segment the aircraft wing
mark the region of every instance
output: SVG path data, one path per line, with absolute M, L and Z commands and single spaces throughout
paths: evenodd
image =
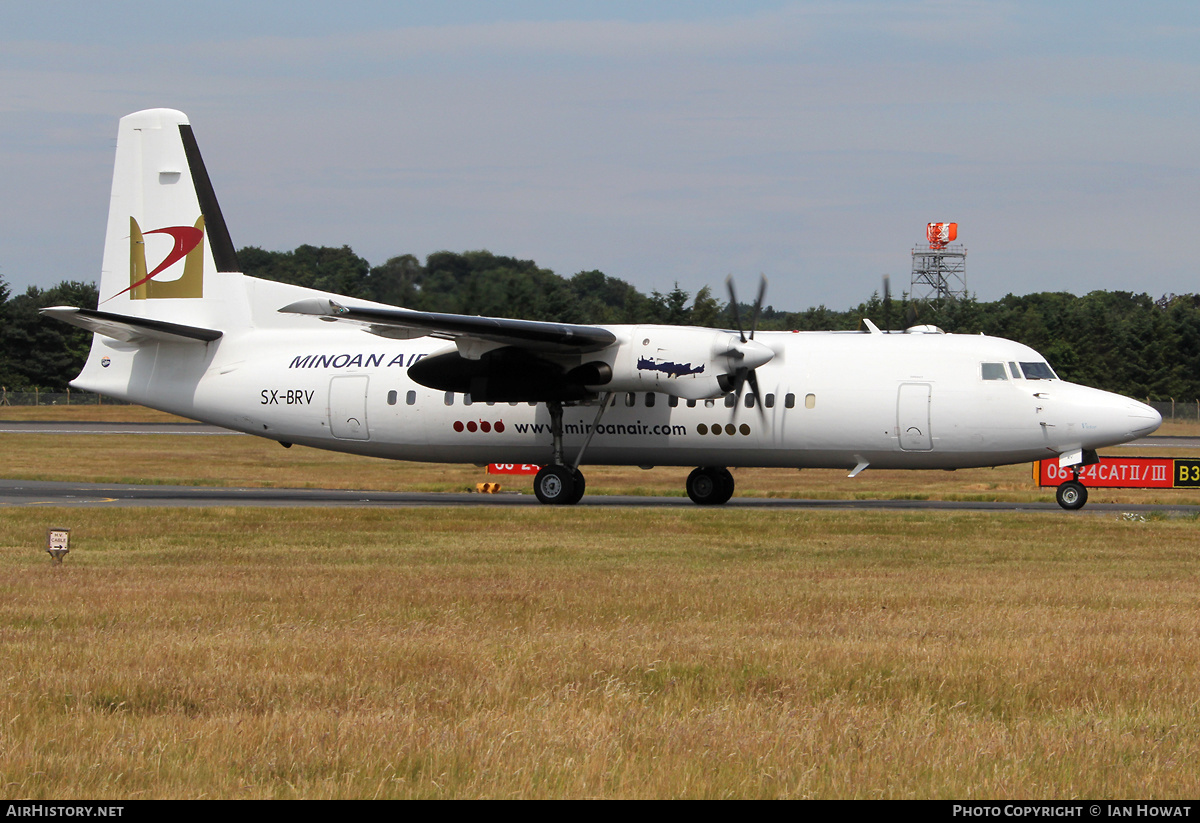
M 612 345 L 618 340 L 613 333 L 602 327 L 524 320 L 426 312 L 395 308 L 345 306 L 326 298 L 308 298 L 278 309 L 282 313 L 313 315 L 325 320 L 351 322 L 364 326 L 367 331 L 380 336 L 401 339 L 427 336 L 454 341 L 462 347 L 473 340 L 547 353 L 581 353 L 599 351 Z
M 41 313 L 56 319 L 123 342 L 136 343 L 149 341 L 170 342 L 211 342 L 222 337 L 221 331 L 172 323 L 163 321 L 117 314 L 76 307 L 59 306 L 41 309 Z

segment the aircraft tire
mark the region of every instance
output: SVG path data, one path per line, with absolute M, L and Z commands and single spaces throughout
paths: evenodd
M 735 489 L 735 482 L 731 473 L 727 468 L 721 467 L 718 471 L 722 485 L 722 489 L 721 496 L 718 501 L 719 504 L 723 504 L 729 501 L 733 494 Z
M 565 505 L 577 502 L 577 499 L 572 499 L 575 491 L 575 480 L 573 470 L 568 467 L 559 465 L 549 465 L 542 468 L 535 477 L 534 484 L 535 495 L 541 503 L 551 505 Z
M 1058 486 L 1056 492 L 1056 500 L 1063 509 L 1070 510 L 1079 510 L 1087 503 L 1088 493 L 1086 487 L 1078 481 L 1072 480 L 1063 483 Z
M 689 474 L 686 483 L 686 490 L 690 499 L 698 505 L 720 505 L 727 502 L 733 491 L 733 479 L 726 469 L 718 467 L 698 467 Z
M 572 493 L 566 504 L 571 505 L 578 504 L 584 495 L 586 487 L 586 482 L 584 476 L 578 468 L 573 470 L 573 483 L 574 485 Z

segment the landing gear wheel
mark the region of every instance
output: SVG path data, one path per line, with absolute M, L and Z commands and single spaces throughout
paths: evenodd
M 574 471 L 568 467 L 560 465 L 550 465 L 542 468 L 535 477 L 534 484 L 535 495 L 542 504 L 561 505 L 577 502 L 578 498 L 574 498 L 576 484 Z M 582 496 L 582 483 L 580 490 Z
M 722 486 L 721 497 L 717 500 L 718 504 L 724 504 L 732 497 L 735 487 L 734 479 L 731 473 L 727 468 L 722 467 L 717 470 Z
M 553 505 L 574 505 L 582 499 L 586 486 L 585 478 L 579 470 L 560 465 L 544 466 L 535 477 L 534 486 L 535 495 L 541 503 Z
M 573 470 L 573 490 L 569 498 L 565 503 L 569 505 L 577 504 L 581 500 L 584 495 L 586 484 L 584 476 L 578 468 Z
M 1056 500 L 1063 509 L 1070 510 L 1079 510 L 1087 503 L 1088 493 L 1086 487 L 1081 483 L 1075 480 L 1071 480 L 1063 483 L 1057 487 Z
M 720 505 L 726 503 L 733 494 L 734 486 L 734 481 L 730 472 L 722 467 L 701 467 L 692 471 L 686 481 L 686 488 L 689 498 L 698 505 Z

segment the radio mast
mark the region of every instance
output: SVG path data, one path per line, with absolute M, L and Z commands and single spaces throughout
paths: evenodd
M 912 251 L 912 270 L 910 292 L 911 299 L 924 302 L 935 310 L 940 310 L 946 303 L 963 299 L 967 296 L 965 269 L 966 248 L 962 245 L 951 245 L 957 238 L 957 223 L 928 223 L 927 228 L 928 247 L 918 244 Z

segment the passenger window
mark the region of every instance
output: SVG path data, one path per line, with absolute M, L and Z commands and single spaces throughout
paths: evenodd
M 795 394 L 791 393 L 785 394 L 785 408 L 791 409 L 795 407 Z
M 735 395 L 731 394 L 726 395 L 724 400 L 724 404 L 726 408 L 732 408 L 736 406 L 737 399 Z
M 815 394 L 810 393 L 805 395 L 805 406 L 807 409 L 811 409 L 815 408 L 815 403 L 816 401 Z
M 653 392 L 647 392 L 645 398 L 645 406 L 648 408 L 655 406 L 655 396 Z
M 747 393 L 745 396 L 744 401 L 745 408 L 750 409 L 754 408 L 755 404 L 755 395 L 751 393 Z
M 463 398 L 463 403 L 466 407 L 472 405 L 472 398 L 470 393 L 464 393 Z
M 766 408 L 773 408 L 775 401 L 775 395 L 772 393 L 768 393 L 764 399 L 764 404 Z
M 395 405 L 397 401 L 397 392 L 394 390 L 388 392 L 387 397 L 387 401 L 388 405 Z
M 688 408 L 695 408 L 698 402 L 694 399 L 688 399 L 686 403 Z
M 406 396 L 406 404 L 412 406 L 410 405 L 415 405 L 416 399 L 417 394 L 415 390 L 410 390 Z
M 632 392 L 627 392 L 625 399 L 625 405 L 628 407 L 633 407 L 636 402 L 636 394 Z
M 704 404 L 706 408 L 711 408 L 715 406 L 715 400 L 711 398 L 705 399 Z
M 995 363 L 983 362 L 981 366 L 982 379 L 986 381 L 993 380 L 1000 380 L 1002 381 L 1007 379 L 1003 363 Z
M 447 406 L 454 406 L 454 393 L 450 391 L 446 391 L 444 398 L 444 404 Z
M 679 403 L 679 397 L 672 395 L 668 397 L 668 403 L 669 407 L 673 408 L 677 407 Z

